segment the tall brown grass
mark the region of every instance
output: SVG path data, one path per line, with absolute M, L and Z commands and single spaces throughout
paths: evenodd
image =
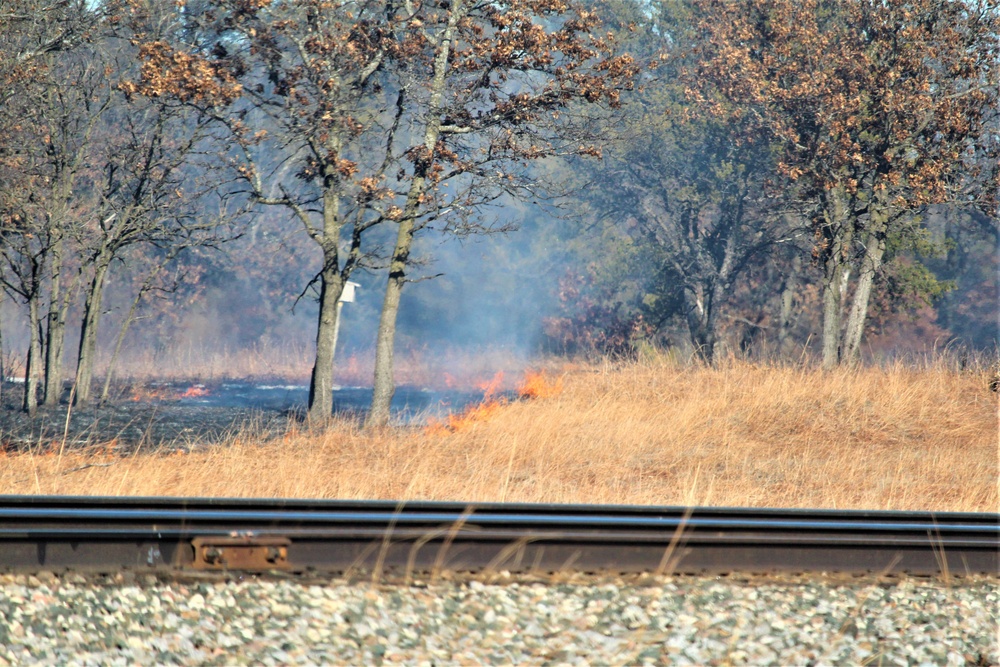
M 942 511 L 998 511 L 998 396 L 989 391 L 987 371 L 958 371 L 941 362 L 917 368 L 902 365 L 823 372 L 814 368 L 727 361 L 714 368 L 677 365 L 663 358 L 638 363 L 597 365 L 551 377 L 563 385 L 536 398 L 508 402 L 460 429 L 394 428 L 368 433 L 346 419 L 317 434 L 292 424 L 282 438 L 260 443 L 252 431 L 237 433 L 227 443 L 183 455 L 141 450 L 126 458 L 96 451 L 8 454 L 0 458 L 0 489 L 7 493 L 400 499 L 937 510 Z

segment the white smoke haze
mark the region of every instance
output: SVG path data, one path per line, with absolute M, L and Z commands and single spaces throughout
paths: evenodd
M 428 233 L 417 243 L 414 281 L 403 294 L 396 349 L 398 382 L 403 385 L 472 386 L 503 371 L 512 382 L 523 368 L 541 363 L 548 350 L 543 324 L 559 310 L 559 280 L 569 272 L 580 272 L 605 250 L 581 219 L 568 215 L 556 217 L 542 207 L 521 204 L 501 211 L 518 229 L 511 232 L 461 238 L 442 233 Z M 287 220 L 260 217 L 243 237 L 216 250 L 200 250 L 183 258 L 165 283 L 177 280 L 174 291 L 154 293 L 140 307 L 126 337 L 114 374 L 120 378 L 152 378 L 219 379 L 229 377 L 281 378 L 304 383 L 312 367 L 317 309 L 313 292 L 305 288 L 319 267 L 319 251 Z M 383 270 L 357 271 L 351 278 L 360 285 L 354 303 L 344 304 L 335 367 L 337 382 L 344 386 L 371 386 L 373 346 L 386 277 Z M 96 375 L 101 379 L 107 370 L 118 330 L 130 306 L 135 285 L 142 277 L 126 264 L 113 268 L 100 331 Z M 22 375 L 27 343 L 24 308 L 6 296 L 0 305 L 5 376 Z M 900 316 L 885 327 L 894 339 L 905 340 L 912 351 L 923 353 L 948 344 L 938 330 L 909 316 Z M 997 292 L 996 271 L 986 271 L 987 279 L 964 285 L 950 297 L 959 303 L 944 311 L 960 327 L 963 312 L 996 306 L 968 301 Z M 67 375 L 75 367 L 80 305 L 70 311 L 66 350 Z M 968 330 L 981 350 L 989 347 L 990 331 Z M 679 324 L 663 333 L 683 349 L 684 336 Z
M 203 249 L 182 257 L 170 275 L 172 290 L 148 294 L 129 328 L 115 372 L 118 377 L 209 377 L 257 375 L 306 380 L 311 368 L 317 312 L 314 290 L 306 287 L 319 268 L 320 252 L 289 220 L 261 217 L 254 220 L 243 237 L 217 249 Z M 545 212 L 520 205 L 505 211 L 511 224 L 526 228 L 510 232 L 460 238 L 441 232 L 426 233 L 416 245 L 416 263 L 400 310 L 397 346 L 400 382 L 471 382 L 499 371 L 519 372 L 540 352 L 543 320 L 554 311 L 558 279 L 568 268 L 568 253 L 552 247 L 565 220 L 538 220 Z M 344 304 L 335 366 L 339 383 L 370 384 L 373 343 L 384 292 L 385 271 L 356 271 L 351 279 L 359 284 L 355 302 Z M 131 289 L 140 278 L 127 265 L 118 265 L 111 276 L 100 331 L 96 371 L 99 378 L 106 372 L 118 331 L 134 297 Z M 22 371 L 27 341 L 23 308 L 7 297 L 0 307 L 7 376 Z M 67 370 L 75 366 L 77 308 L 68 315 Z M 544 246 L 536 234 L 542 224 L 550 225 Z

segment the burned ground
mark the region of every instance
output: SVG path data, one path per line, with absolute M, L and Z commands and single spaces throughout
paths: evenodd
M 289 428 L 302 422 L 308 390 L 306 386 L 285 381 L 267 382 L 234 381 L 210 383 L 155 382 L 117 387 L 112 399 L 102 405 L 71 407 L 68 389 L 58 407 L 40 407 L 33 418 L 21 411 L 22 386 L 6 382 L 0 400 L 0 450 L 11 452 L 46 451 L 100 446 L 121 453 L 160 449 L 190 451 L 224 442 L 235 433 L 254 433 L 262 442 L 283 435 Z M 437 391 L 401 386 L 393 403 L 395 420 L 400 423 L 420 422 L 480 400 L 483 392 L 457 391 Z M 334 414 L 362 419 L 371 397 L 371 388 L 345 387 L 335 390 Z

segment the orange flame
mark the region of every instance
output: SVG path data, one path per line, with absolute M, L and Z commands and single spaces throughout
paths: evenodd
M 562 377 L 554 381 L 550 380 L 544 371 L 527 371 L 523 380 L 517 389 L 518 397 L 522 399 L 540 399 L 555 396 L 561 393 L 563 388 L 562 381 Z
M 449 414 L 444 421 L 433 419 L 429 420 L 425 430 L 428 435 L 445 435 L 466 430 L 476 424 L 488 421 L 505 405 L 507 401 L 491 399 L 475 405 L 470 406 L 458 414 Z
M 491 380 L 480 383 L 477 388 L 483 391 L 484 397 L 480 403 L 468 407 L 458 414 L 449 414 L 444 420 L 430 419 L 426 427 L 425 434 L 439 436 L 466 430 L 474 425 L 492 419 L 508 402 L 507 398 L 497 396 L 502 386 L 504 376 L 501 370 Z M 553 381 L 542 371 L 528 371 L 517 389 L 517 396 L 522 399 L 546 398 L 557 395 L 562 391 L 562 378 Z
M 496 373 L 492 379 L 478 384 L 476 388 L 483 392 L 483 400 L 477 404 L 469 406 L 459 414 L 449 414 L 445 420 L 429 419 L 425 431 L 429 435 L 444 435 L 465 430 L 477 423 L 485 422 L 492 418 L 507 401 L 502 397 L 496 398 L 502 386 L 504 375 L 501 371 Z
M 193 398 L 206 396 L 211 392 L 202 385 L 194 385 L 178 396 L 181 398 Z
M 108 460 L 116 458 L 115 451 L 119 444 L 117 437 L 97 446 L 95 450 L 94 457 L 101 458 Z
M 503 382 L 504 376 L 503 371 L 498 371 L 491 380 L 477 384 L 477 389 L 481 390 L 484 395 L 483 402 L 485 403 L 493 400 L 500 389 Z
M 129 397 L 127 399 L 133 402 L 148 402 L 166 399 L 167 395 L 164 390 L 145 387 L 133 387 Z

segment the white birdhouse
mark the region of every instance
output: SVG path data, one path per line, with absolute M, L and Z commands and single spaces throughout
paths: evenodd
M 339 299 L 339 302 L 346 303 L 353 303 L 355 300 L 355 292 L 358 287 L 360 287 L 360 284 L 352 281 L 346 281 L 343 288 L 342 293 Z

